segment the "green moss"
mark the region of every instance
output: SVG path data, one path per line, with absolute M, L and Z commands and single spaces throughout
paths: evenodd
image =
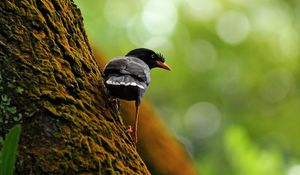
M 20 112 L 17 116 L 13 117 L 13 119 L 16 123 L 17 122 L 21 121 L 22 117 L 22 114 Z
M 9 79 L 10 78 L 6 76 L 5 81 L 2 75 L 3 73 L 4 72 L 0 73 L 0 94 L 2 94 L 0 98 L 0 125 L 3 129 L 4 124 L 8 124 L 9 123 L 13 124 L 21 121 L 23 117 L 23 114 L 18 112 L 17 106 L 13 103 L 13 99 L 16 98 L 15 95 L 10 95 L 13 94 L 21 94 L 24 92 L 24 88 L 18 85 L 18 83 L 15 78 Z M 4 132 L 6 131 L 1 131 Z
M 25 169 L 28 174 L 74 174 L 81 172 L 91 172 L 91 174 L 112 174 L 132 174 L 131 167 L 138 168 L 140 160 L 133 156 L 132 145 L 127 144 L 123 141 L 125 134 L 121 131 L 115 111 L 106 105 L 106 98 L 102 93 L 104 87 L 99 70 L 90 72 L 97 69 L 96 62 L 91 61 L 92 54 L 84 32 L 80 15 L 78 10 L 70 4 L 57 1 L 33 1 L 9 2 L 9 13 L 21 13 L 2 19 L 0 28 L 8 39 L 7 43 L 8 55 L 4 58 L 5 64 L 0 63 L 0 110 L 1 114 L 0 121 L 3 127 L 4 122 L 14 123 L 21 122 L 27 118 L 21 141 L 18 169 Z M 121 148 L 116 142 L 124 143 Z M 31 166 L 33 157 L 35 164 Z M 13 19 L 14 25 L 10 24 Z M 116 161 L 120 159 L 121 163 Z
M 9 117 L 15 115 L 17 111 L 16 107 L 11 105 L 11 98 L 4 94 L 5 95 L 1 95 L 0 104 L 1 122 L 3 123 L 0 123 L 1 127 L 4 124 L 8 123 L 8 120 L 11 118 Z
M 0 75 L 0 91 L 2 95 L 3 91 L 3 88 L 2 83 L 3 79 L 1 73 Z
M 18 94 L 22 94 L 24 90 L 22 87 L 18 86 L 16 89 L 16 91 Z

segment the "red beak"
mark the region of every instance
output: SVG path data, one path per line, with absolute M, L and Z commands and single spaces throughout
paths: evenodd
M 169 68 L 171 67 L 167 65 L 167 64 L 160 61 L 156 61 L 156 63 L 158 66 L 159 67 L 164 69 L 167 70 L 171 71 L 173 69 Z

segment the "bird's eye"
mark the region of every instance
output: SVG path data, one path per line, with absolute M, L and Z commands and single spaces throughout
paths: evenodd
M 152 58 L 154 59 L 155 58 L 155 54 L 152 54 L 151 57 Z

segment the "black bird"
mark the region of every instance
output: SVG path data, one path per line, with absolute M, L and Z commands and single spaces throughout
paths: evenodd
M 138 120 L 139 106 L 147 88 L 150 82 L 150 69 L 157 67 L 162 68 L 168 70 L 172 69 L 166 64 L 163 56 L 149 49 L 143 48 L 138 48 L 131 51 L 124 56 L 115 57 L 105 66 L 103 74 L 104 76 L 106 86 L 111 96 L 117 98 L 131 101 L 135 101 L 135 124 L 132 128 L 134 140 L 135 143 L 137 143 L 137 132 Z

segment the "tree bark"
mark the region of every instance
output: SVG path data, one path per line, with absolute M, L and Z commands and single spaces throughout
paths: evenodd
M 83 27 L 82 16 L 71 0 L 0 0 L 0 92 L 1 96 L 0 107 L 0 128 L 2 138 L 15 123 L 22 123 L 22 132 L 18 152 L 19 152 L 16 165 L 16 174 L 149 174 L 148 170 L 136 151 L 133 143 L 116 110 L 114 105 L 107 101 L 108 97 L 105 90 L 101 73 L 95 61 Z

